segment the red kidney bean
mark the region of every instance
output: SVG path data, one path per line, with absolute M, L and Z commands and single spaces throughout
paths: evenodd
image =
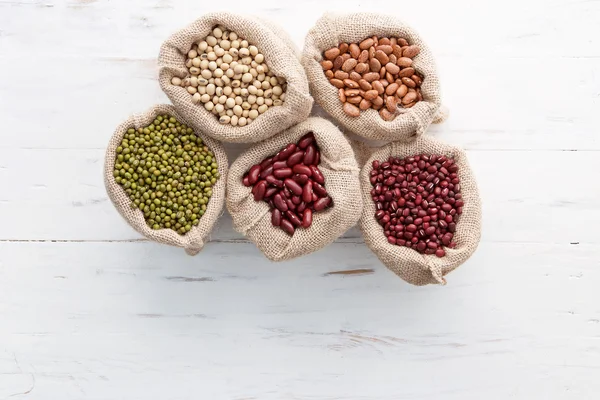
M 293 167 L 294 165 L 298 164 L 303 161 L 304 156 L 304 152 L 302 151 L 298 151 L 294 153 L 287 159 L 286 163 L 289 167 Z
M 275 170 L 285 168 L 288 166 L 286 161 L 277 161 L 273 163 L 273 169 Z
M 249 171 L 247 177 L 248 175 L 248 182 L 252 185 L 253 185 L 258 181 L 261 170 L 261 169 L 260 165 L 254 165 Z
M 312 181 L 308 181 L 303 187 L 302 198 L 303 201 L 307 203 L 311 202 L 312 198 L 313 190 L 313 186 Z
M 296 208 L 296 206 L 290 198 L 286 198 L 285 201 L 287 205 L 289 210 L 295 210 Z
M 305 202 L 301 202 L 296 208 L 296 211 L 299 213 L 303 212 L 303 210 L 304 212 L 306 208 L 306 204 Z
M 325 180 L 323 175 L 317 166 L 311 165 L 310 168 L 312 172 L 312 176 L 314 180 L 318 183 L 322 185 L 324 184 Z
M 312 222 L 312 216 L 313 218 L 312 211 L 309 207 L 308 209 L 304 210 L 302 221 L 302 226 L 303 228 L 307 228 L 311 226 Z
M 285 212 L 289 209 L 288 208 L 287 204 L 280 194 L 276 194 L 273 199 L 274 204 L 276 208 L 280 210 L 281 212 Z
M 285 149 L 281 151 L 274 157 L 274 161 L 286 160 L 290 155 L 294 153 L 296 149 L 296 145 L 294 144 L 289 144 Z
M 307 181 L 308 183 L 309 178 L 307 175 L 301 174 L 297 174 L 293 176 L 292 179 L 299 184 L 302 185 L 306 184 Z
M 284 231 L 290 235 L 293 235 L 295 230 L 294 226 L 293 225 L 290 221 L 286 219 L 282 219 L 280 225 L 280 226 Z
M 309 177 L 313 176 L 312 175 L 312 170 L 308 166 L 300 164 L 296 165 L 292 169 L 294 173 L 307 175 Z
M 460 191 L 458 167 L 452 158 L 438 155 L 417 155 L 404 158 L 389 157 L 386 161 L 373 160 L 370 181 L 373 187 L 370 193 L 376 207 L 375 218 L 383 228 L 384 234 L 390 243 L 411 248 L 421 253 L 443 257 L 446 253 L 442 246 L 450 248 L 456 247 L 456 243 L 452 241 L 456 227 L 456 223 L 464 205 Z M 317 193 L 317 187 L 313 182 L 313 191 Z M 317 181 L 313 173 L 313 180 Z
M 271 158 L 264 159 L 260 164 L 260 166 L 261 170 L 265 169 L 272 164 L 273 160 L 272 156 Z
M 306 165 L 312 165 L 314 162 L 315 154 L 316 150 L 314 146 L 310 145 L 306 148 L 304 155 L 303 162 Z
M 264 197 L 265 199 L 270 198 L 278 192 L 280 190 L 276 187 L 269 187 L 268 189 L 267 187 Z
M 309 133 L 301 138 L 298 143 L 298 147 L 301 149 L 305 149 L 311 144 L 314 142 L 314 135 L 311 133 Z
M 318 199 L 314 204 L 314 206 L 313 206 L 315 211 L 320 211 L 327 207 L 331 201 L 331 199 L 329 196 Z
M 273 174 L 273 167 L 272 165 L 268 167 L 260 172 L 260 177 L 261 179 L 265 179 L 268 176 Z
M 284 180 L 284 184 L 290 191 L 296 195 L 302 195 L 303 191 L 302 187 L 297 183 L 293 180 L 288 178 Z
M 252 186 L 252 193 L 256 201 L 263 200 L 269 204 L 272 214 L 272 225 L 278 226 L 292 236 L 297 226 L 307 228 L 312 224 L 313 214 L 333 205 L 333 200 L 328 195 L 324 186 L 325 182 L 324 176 L 317 167 L 320 161 L 320 152 L 313 134 L 309 133 L 301 138 L 297 144 L 289 144 L 274 156 L 265 159 L 259 164 L 252 166 L 242 179 L 242 183 L 247 186 Z M 378 194 L 383 205 L 379 203 L 378 208 L 388 207 L 394 193 L 387 190 L 384 194 Z M 396 169 L 385 168 L 385 178 L 391 177 L 395 180 L 398 173 Z M 390 215 L 386 215 L 383 219 L 387 230 L 389 227 Z M 374 184 L 381 178 L 381 174 L 373 171 Z M 395 227 L 398 219 L 394 218 L 391 234 L 396 235 Z M 400 230 L 405 228 L 399 225 Z M 451 176 L 445 180 L 450 181 Z
M 269 184 L 278 188 L 284 187 L 283 186 L 283 181 L 282 181 L 278 179 L 274 176 L 272 175 L 270 175 L 265 178 L 265 179 Z
M 264 198 L 267 186 L 267 182 L 264 180 L 262 180 L 255 185 L 256 189 L 254 193 L 254 197 L 255 201 L 260 201 Z
M 281 211 L 278 209 L 274 209 L 272 212 L 272 219 L 271 219 L 273 227 L 274 226 L 280 226 L 281 222 Z
M 273 171 L 273 175 L 277 178 L 279 179 L 283 179 L 289 177 L 293 175 L 292 169 L 288 168 L 283 168 L 281 169 L 280 169 Z
M 296 226 L 300 226 L 302 225 L 302 221 L 295 213 L 290 210 L 289 209 L 286 213 L 286 216 L 289 221 L 293 223 L 292 224 Z

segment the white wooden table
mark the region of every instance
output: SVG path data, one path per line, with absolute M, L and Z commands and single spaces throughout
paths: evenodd
M 0 0 L 0 381 L 0 399 L 238 399 L 368 400 L 427 399 L 597 399 L 600 392 L 600 187 L 600 152 L 598 114 L 600 107 L 600 1 L 549 0 L 488 2 L 425 0 L 417 2 L 311 1 L 212 2 L 177 0 L 116 1 Z M 108 200 L 102 181 L 103 152 L 114 127 L 130 114 L 166 100 L 156 81 L 156 58 L 160 44 L 169 34 L 206 12 L 221 9 L 262 15 L 283 25 L 300 47 L 309 28 L 324 11 L 377 11 L 376 4 L 412 24 L 429 43 L 438 61 L 444 101 L 452 113 L 448 122 L 429 131 L 438 138 L 466 147 L 479 183 L 484 206 L 484 233 L 478 252 L 464 265 L 448 276 L 448 286 L 411 287 L 386 270 L 367 248 L 355 228 L 332 246 L 310 256 L 282 264 L 268 263 L 251 243 L 232 231 L 230 218 L 225 215 L 202 254 L 191 258 L 178 249 L 147 242 L 126 225 Z M 233 158 L 243 146 L 229 146 Z M 362 269 L 357 275 L 334 273 Z

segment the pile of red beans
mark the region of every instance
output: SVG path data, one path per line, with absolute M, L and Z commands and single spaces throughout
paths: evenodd
M 264 201 L 269 204 L 272 214 L 272 224 L 283 229 L 287 234 L 292 235 L 298 227 L 308 228 L 312 225 L 313 213 L 334 205 L 324 186 L 325 179 L 318 167 L 320 160 L 320 152 L 312 132 L 304 136 L 295 144 L 289 144 L 274 156 L 267 158 L 260 163 L 252 166 L 243 179 L 243 185 L 253 187 L 252 191 L 255 201 Z
M 453 240 L 457 222 L 464 204 L 460 190 L 458 167 L 454 160 L 445 156 L 421 154 L 404 158 L 391 157 L 385 162 L 373 160 L 370 181 L 373 186 L 371 196 L 376 205 L 375 217 L 382 227 L 389 243 L 395 245 L 409 247 L 423 254 L 434 254 L 439 257 L 445 256 L 444 246 L 452 249 L 457 245 Z

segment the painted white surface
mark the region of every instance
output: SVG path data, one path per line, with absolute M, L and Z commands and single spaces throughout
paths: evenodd
M 597 399 L 600 392 L 600 205 L 598 112 L 600 104 L 600 1 L 553 0 L 487 2 L 424 0 L 419 2 L 313 1 L 211 2 L 176 0 L 100 1 L 0 0 L 0 353 L 0 399 L 299 399 L 306 400 L 459 399 Z M 472 259 L 447 277 L 447 287 L 410 287 L 384 268 L 364 245 L 356 228 L 325 250 L 293 262 L 272 264 L 231 229 L 231 220 L 225 215 L 203 253 L 192 259 L 180 250 L 145 242 L 119 218 L 104 193 L 101 168 L 105 146 L 115 126 L 129 114 L 166 100 L 155 81 L 157 48 L 170 33 L 206 12 L 221 9 L 264 15 L 283 25 L 299 46 L 314 21 L 326 10 L 376 11 L 379 6 L 409 22 L 425 37 L 437 58 L 445 103 L 451 110 L 450 119 L 429 133 L 466 148 L 479 181 L 484 207 L 483 241 Z M 363 269 L 363 274 L 345 275 L 327 273 Z M 229 146 L 232 158 L 244 147 Z

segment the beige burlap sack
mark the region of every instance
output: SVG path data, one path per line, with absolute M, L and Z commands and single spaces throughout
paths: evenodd
M 415 31 L 404 23 L 392 16 L 366 13 L 358 13 L 342 15 L 326 13 L 309 32 L 306 38 L 302 58 L 302 62 L 307 74 L 311 92 L 318 104 L 348 130 L 363 137 L 375 140 L 396 141 L 401 140 L 406 141 L 424 133 L 432 122 L 442 122 L 447 116 L 447 110 L 441 108 L 440 87 L 433 57 L 427 45 Z M 350 117 L 343 110 L 338 95 L 338 89 L 331 84 L 326 77 L 320 64 L 323 59 L 322 54 L 325 50 L 338 46 L 342 42 L 355 43 L 373 35 L 402 37 L 421 48 L 420 54 L 415 57 L 413 66 L 424 77 L 421 89 L 424 100 L 407 109 L 398 107 L 398 114 L 393 121 L 384 121 L 375 109 L 362 110 L 358 117 Z
M 162 44 L 158 59 L 159 69 L 159 82 L 161 87 L 181 114 L 189 121 L 214 138 L 224 142 L 245 143 L 254 143 L 270 137 L 307 118 L 312 108 L 313 100 L 310 95 L 306 75 L 298 59 L 299 53 L 285 32 L 270 22 L 266 23 L 259 18 L 222 12 L 207 14 L 173 35 Z M 217 117 L 203 107 L 192 102 L 192 97 L 185 88 L 172 85 L 170 80 L 175 76 L 182 78 L 186 77 L 188 72 L 185 66 L 186 56 L 193 43 L 205 38 L 218 23 L 223 25 L 258 47 L 259 51 L 264 54 L 266 63 L 276 76 L 283 77 L 287 80 L 287 88 L 285 100 L 281 106 L 271 107 L 251 123 L 243 127 L 219 123 Z
M 172 105 L 156 105 L 142 114 L 135 114 L 119 125 L 111 138 L 106 151 L 104 170 L 104 181 L 109 197 L 123 218 L 138 232 L 151 240 L 170 245 L 184 248 L 189 255 L 195 255 L 202 249 L 215 223 L 222 212 L 225 199 L 225 193 L 228 165 L 226 153 L 220 143 L 204 135 L 198 127 L 188 121 L 176 111 Z M 124 135 L 129 128 L 136 128 L 148 126 L 158 115 L 172 115 L 180 122 L 190 126 L 194 131 L 214 153 L 218 167 L 220 178 L 213 187 L 213 192 L 204 215 L 200 219 L 200 223 L 183 236 L 172 230 L 168 229 L 153 230 L 147 224 L 141 210 L 131 208 L 131 201 L 122 187 L 114 180 L 113 173 L 116 157 L 116 149 L 120 144 Z
M 276 136 L 255 145 L 240 155 L 231 166 L 227 183 L 227 208 L 232 216 L 234 229 L 247 236 L 271 261 L 283 261 L 314 252 L 333 242 L 357 222 L 362 211 L 362 200 L 360 195 L 359 170 L 350 144 L 340 131 L 329 121 L 319 118 L 310 118 Z M 296 143 L 302 136 L 312 131 L 321 152 L 320 168 L 325 178 L 325 187 L 333 201 L 333 207 L 314 213 L 312 225 L 307 229 L 299 228 L 291 237 L 278 227 L 274 227 L 271 222 L 271 214 L 268 204 L 263 201 L 255 202 L 250 188 L 243 185 L 242 180 L 250 167 L 277 153 L 290 143 Z
M 423 136 L 410 143 L 394 142 L 374 150 L 367 159 L 360 173 L 361 191 L 364 204 L 364 210 L 361 218 L 360 225 L 366 243 L 382 262 L 387 267 L 404 280 L 415 285 L 424 285 L 433 283 L 446 284 L 444 276 L 466 261 L 477 248 L 481 234 L 481 203 L 475 178 L 471 170 L 464 151 L 456 147 L 446 144 L 427 136 Z M 370 175 L 373 160 L 386 160 L 391 156 L 402 158 L 419 154 L 428 154 L 445 155 L 453 158 L 459 167 L 458 172 L 461 188 L 461 193 L 464 201 L 463 212 L 458 220 L 454 240 L 457 245 L 455 249 L 445 248 L 446 254 L 442 259 L 432 255 L 419 254 L 416 250 L 390 244 L 384 234 L 383 230 L 374 217 L 376 211 L 375 204 L 371 197 L 370 192 L 373 187 L 370 182 Z

